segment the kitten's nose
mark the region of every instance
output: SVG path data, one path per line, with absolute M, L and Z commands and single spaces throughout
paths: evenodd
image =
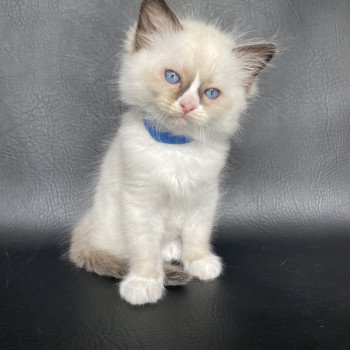
M 197 105 L 195 100 L 191 98 L 187 98 L 189 99 L 185 99 L 180 102 L 180 107 L 181 105 L 182 110 L 184 113 L 185 114 L 189 113 L 197 108 Z

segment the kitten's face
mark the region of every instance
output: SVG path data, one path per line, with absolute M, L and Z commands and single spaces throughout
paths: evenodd
M 125 102 L 139 108 L 157 125 L 174 132 L 199 138 L 208 135 L 228 136 L 237 128 L 239 115 L 245 109 L 247 97 L 254 84 L 256 74 L 272 56 L 274 47 L 269 44 L 268 51 L 269 57 L 266 56 L 266 47 L 261 46 L 254 50 L 256 62 L 252 64 L 252 52 L 247 51 L 247 46 L 237 48 L 231 37 L 215 28 L 199 22 L 189 21 L 180 22 L 162 0 L 145 0 L 142 5 L 138 27 L 130 32 L 127 53 L 124 58 L 120 82 L 122 97 Z

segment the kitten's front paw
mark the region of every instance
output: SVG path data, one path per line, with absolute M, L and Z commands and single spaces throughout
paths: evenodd
M 134 305 L 141 305 L 151 303 L 155 303 L 162 297 L 164 289 L 163 283 L 163 279 L 152 279 L 140 278 L 136 276 L 127 276 L 120 284 L 120 288 L 119 290 L 121 297 L 131 304 Z
M 212 280 L 218 277 L 221 273 L 223 268 L 221 260 L 218 256 L 213 254 L 203 259 L 196 260 L 191 263 L 184 269 L 193 276 L 201 280 L 208 281 Z

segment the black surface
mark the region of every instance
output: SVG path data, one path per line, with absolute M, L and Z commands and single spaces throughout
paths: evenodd
M 253 102 L 243 122 L 243 128 L 233 144 L 223 186 L 224 192 L 215 244 L 226 265 L 225 274 L 213 283 L 192 282 L 184 288 L 171 289 L 158 305 L 135 308 L 121 301 L 117 293 L 114 281 L 76 270 L 62 258 L 71 224 L 85 211 L 91 201 L 91 186 L 99 159 L 105 150 L 103 144 L 117 127 L 117 118 L 124 108 L 114 101 L 113 72 L 124 31 L 136 16 L 138 1 L 37 0 L 1 0 L 0 6 L 0 349 L 7 349 L 198 349 L 350 349 L 350 343 L 350 139 L 350 2 L 346 0 L 330 1 L 264 1 L 242 0 L 168 1 L 173 8 L 185 14 L 193 7 L 212 18 L 220 18 L 227 29 L 234 22 L 248 32 L 247 37 L 275 38 L 282 46 L 282 54 L 273 61 L 275 66 L 261 76 L 260 97 Z
M 225 274 L 219 279 L 210 283 L 192 282 L 184 288 L 169 288 L 165 298 L 155 305 L 134 307 L 122 301 L 116 291 L 116 285 L 114 280 L 75 270 L 69 263 L 61 259 L 61 252 L 55 247 L 6 247 L 1 255 L 1 291 L 0 296 L 1 314 L 1 349 L 135 349 L 139 348 L 152 349 L 277 349 L 349 349 L 350 302 L 349 297 L 349 260 L 350 238 L 314 237 L 308 239 L 272 240 L 242 239 L 217 242 L 218 248 L 226 263 Z

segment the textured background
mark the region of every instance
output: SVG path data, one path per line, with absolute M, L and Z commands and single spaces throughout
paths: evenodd
M 231 227 L 232 231 L 240 231 L 241 226 L 262 229 L 262 234 L 277 231 L 282 235 L 285 226 L 293 226 L 293 233 L 337 226 L 350 229 L 350 119 L 349 73 L 350 63 L 350 6 L 348 1 L 208 1 L 172 1 L 173 7 L 185 15 L 194 10 L 211 18 L 219 18 L 225 28 L 237 26 L 245 31 L 248 38 L 272 38 L 281 44 L 282 54 L 273 62 L 275 67 L 264 73 L 260 83 L 260 97 L 253 102 L 243 122 L 243 128 L 233 146 L 227 170 L 220 224 Z M 90 203 L 93 176 L 104 149 L 103 144 L 115 129 L 122 109 L 113 90 L 114 70 L 125 30 L 136 16 L 138 2 L 103 0 L 96 1 L 48 0 L 29 1 L 21 0 L 2 0 L 0 4 L 0 196 L 0 227 L 11 240 L 26 237 L 26 231 L 36 229 L 38 239 L 53 239 L 48 234 L 58 229 L 69 227 Z
M 275 39 L 281 45 L 282 53 L 273 61 L 274 66 L 261 75 L 260 97 L 254 100 L 244 118 L 242 130 L 234 141 L 223 183 L 224 193 L 216 242 L 217 249 L 226 262 L 225 276 L 210 284 L 194 282 L 184 289 L 173 289 L 158 306 L 136 310 L 121 302 L 111 280 L 76 271 L 60 258 L 69 228 L 90 204 L 94 177 L 107 140 L 117 128 L 119 116 L 123 110 L 113 89 L 114 73 L 124 31 L 136 16 L 139 2 L 122 0 L 0 0 L 0 285 L 0 348 L 5 349 L 59 349 L 164 348 L 277 349 L 349 349 L 350 307 L 349 301 L 350 227 L 350 2 L 346 0 L 266 0 L 168 0 L 174 9 L 185 15 L 194 11 L 210 18 L 218 18 L 225 28 L 239 27 L 251 38 Z

